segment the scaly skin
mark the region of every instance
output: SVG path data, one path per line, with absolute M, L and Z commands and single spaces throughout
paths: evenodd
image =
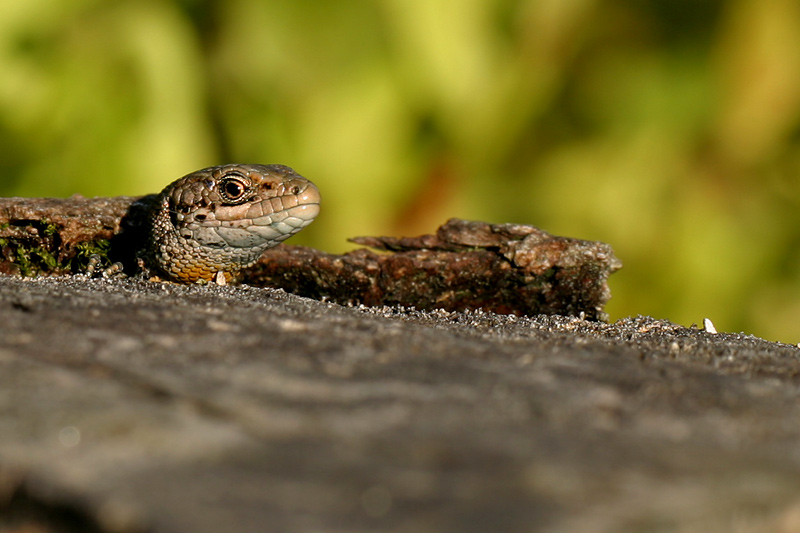
M 142 260 L 147 267 L 163 277 L 179 282 L 220 281 L 220 275 L 228 282 L 235 278 L 238 271 L 254 264 L 265 250 L 274 246 L 296 233 L 312 222 L 319 212 L 320 195 L 315 185 L 284 165 L 248 165 L 230 164 L 203 169 L 184 176 L 168 186 L 154 199 L 148 215 L 146 246 Z

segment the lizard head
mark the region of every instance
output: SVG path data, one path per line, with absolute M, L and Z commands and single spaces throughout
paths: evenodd
M 320 195 L 315 185 L 287 166 L 279 165 L 236 165 L 213 167 L 199 170 L 181 178 L 162 191 L 162 204 L 167 209 L 176 232 L 188 241 L 212 248 L 258 248 L 262 251 L 281 242 L 310 224 L 319 213 Z

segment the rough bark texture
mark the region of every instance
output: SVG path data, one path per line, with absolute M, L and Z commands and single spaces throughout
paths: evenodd
M 499 225 L 451 219 L 434 234 L 411 238 L 371 237 L 354 238 L 353 242 L 388 252 L 383 254 L 360 250 L 338 256 L 298 247 L 266 253 L 259 264 L 247 273 L 244 282 L 260 286 L 279 287 L 296 294 L 343 303 L 360 303 L 366 305 L 403 305 L 422 310 L 443 309 L 449 311 L 476 309 L 518 315 L 553 314 L 577 316 L 582 314 L 589 319 L 605 318 L 603 307 L 610 297 L 607 281 L 609 275 L 622 266 L 607 244 L 553 236 L 532 226 L 505 224 Z
M 608 276 L 622 266 L 607 244 L 553 236 L 532 226 L 473 222 L 453 219 L 441 227 L 436 234 L 411 238 L 363 237 L 352 241 L 384 251 L 380 254 L 362 249 L 339 256 L 308 248 L 281 246 L 268 250 L 256 266 L 243 273 L 243 281 L 249 285 L 276 287 L 300 295 L 342 303 L 362 303 L 366 305 L 403 305 L 425 310 L 437 309 L 454 310 L 476 309 L 521 315 L 556 314 L 605 319 L 603 308 L 611 296 L 607 284 Z M 0 199 L 0 272 L 27 274 L 78 272 L 92 253 L 101 253 L 124 264 L 128 273 L 135 270 L 135 251 L 142 246 L 141 223 L 143 214 L 129 209 L 134 198 L 59 199 Z
M 742 335 L 713 334 L 639 316 L 610 324 L 556 316 L 519 317 L 482 312 L 423 312 L 386 308 L 349 308 L 263 288 L 202 286 L 71 277 L 29 279 L 0 275 L 0 530 L 19 532 L 215 532 L 308 531 L 471 532 L 500 531 L 639 532 L 643 531 L 790 532 L 800 529 L 800 401 L 798 348 Z

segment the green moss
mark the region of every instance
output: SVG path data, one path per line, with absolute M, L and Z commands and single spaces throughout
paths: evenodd
M 76 244 L 76 252 L 75 259 L 81 258 L 86 260 L 93 255 L 99 255 L 102 259 L 107 259 L 110 248 L 110 241 L 107 239 L 101 239 L 94 241 L 87 241 Z
M 48 238 L 44 239 L 44 243 L 38 239 L 34 245 L 21 239 L 14 239 L 4 238 L 0 239 L 0 247 L 10 247 L 4 257 L 18 266 L 21 274 L 27 277 L 53 273 L 78 272 L 85 270 L 91 256 L 96 255 L 100 256 L 102 262 L 108 262 L 108 255 L 110 247 L 110 241 L 106 239 L 78 243 L 75 247 L 74 254 L 65 254 L 69 256 L 59 261 L 59 250 L 53 238 L 58 233 L 58 227 L 42 219 L 41 224 L 31 224 L 40 229 L 40 233 Z
M 55 256 L 47 250 L 41 247 L 31 248 L 30 252 L 31 262 L 35 264 L 41 271 L 51 271 L 56 269 L 59 265 L 59 263 Z
M 52 236 L 56 234 L 58 230 L 58 226 L 56 224 L 52 223 L 45 219 L 41 219 L 41 224 L 45 227 L 43 227 L 42 231 L 45 236 Z
M 36 273 L 34 266 L 31 260 L 29 251 L 19 246 L 14 252 L 15 258 L 14 263 L 18 265 L 20 269 L 20 272 L 23 276 L 28 277 L 34 276 Z
M 27 248 L 23 246 L 18 246 L 14 251 L 14 263 L 18 265 L 23 276 L 35 276 L 47 272 L 54 272 L 60 270 L 61 265 L 54 254 L 47 250 L 41 247 L 35 247 Z
M 74 272 L 81 272 L 85 271 L 91 257 L 96 255 L 100 257 L 100 265 L 106 265 L 111 263 L 108 258 L 108 254 L 110 249 L 110 241 L 106 239 L 98 239 L 100 240 L 83 242 L 76 244 L 76 253 L 67 263 L 67 268 Z

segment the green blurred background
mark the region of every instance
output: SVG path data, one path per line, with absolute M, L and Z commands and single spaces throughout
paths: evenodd
M 227 162 L 284 163 L 317 182 L 324 196 L 323 214 L 296 241 L 337 253 L 350 248 L 344 238 L 364 234 L 410 235 L 430 231 L 450 217 L 533 224 L 554 233 L 609 242 L 626 266 L 612 278 L 611 318 L 643 313 L 689 325 L 709 316 L 721 331 L 740 331 L 790 343 L 800 342 L 800 188 L 800 3 L 795 0 L 153 0 L 0 0 L 0 194 L 8 196 L 135 195 L 157 191 L 175 178 L 201 167 Z

